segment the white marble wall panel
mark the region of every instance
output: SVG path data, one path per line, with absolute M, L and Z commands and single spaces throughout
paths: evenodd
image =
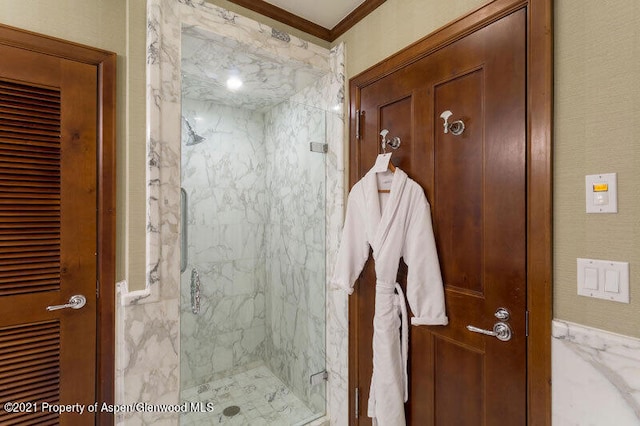
M 267 172 L 267 187 L 270 194 L 270 211 L 266 242 L 267 250 L 267 340 L 265 361 L 276 375 L 317 412 L 325 411 L 325 385 L 309 386 L 309 375 L 325 370 L 325 221 L 326 194 L 325 177 L 325 154 L 310 151 L 309 142 L 325 142 L 326 111 L 310 106 L 315 99 L 308 94 L 319 92 L 326 78 L 292 98 L 305 103 L 284 102 L 265 113 L 265 134 L 268 163 Z
M 181 278 L 181 385 L 183 389 L 211 381 L 218 373 L 263 359 L 265 333 L 265 305 L 264 296 L 265 274 L 265 229 L 268 205 L 265 180 L 266 164 L 263 114 L 247 110 L 184 98 L 182 105 L 183 132 L 182 161 L 182 186 L 187 195 L 187 267 Z M 200 283 L 200 313 L 194 314 L 191 308 L 191 276 L 194 269 L 198 272 Z M 203 139 L 198 144 L 186 145 L 189 129 Z
M 185 5 L 180 8 L 180 23 L 184 26 L 196 26 L 210 32 L 214 32 L 222 37 L 238 41 L 251 48 L 252 50 L 274 58 L 288 58 L 322 71 L 326 73 L 331 71 L 327 58 L 327 50 L 323 48 L 293 36 L 277 31 L 266 25 L 208 3 L 203 0 L 177 0 Z
M 286 57 L 278 57 L 261 50 L 257 50 L 243 42 L 216 34 L 197 27 L 184 27 L 182 35 L 182 53 L 183 97 L 209 101 L 242 108 L 265 111 L 275 105 L 288 99 L 302 89 L 312 84 L 328 72 L 328 69 L 319 69 L 306 62 L 293 61 Z M 244 84 L 237 90 L 231 91 L 226 88 L 227 79 L 232 76 L 240 79 Z
M 329 58 L 332 71 L 319 101 L 324 100 L 324 108 L 331 112 L 327 117 L 327 131 L 328 153 L 326 159 L 326 193 L 326 277 L 329 282 L 335 264 L 344 217 L 344 178 L 345 170 L 344 147 L 344 136 L 345 116 L 343 111 L 345 76 L 345 45 L 341 44 L 332 48 Z M 348 295 L 343 291 L 331 290 L 327 283 L 326 288 L 326 357 L 328 377 L 327 398 L 328 416 L 332 425 L 339 426 L 348 424 L 348 302 Z
M 137 402 L 144 402 L 156 404 L 177 404 L 180 386 L 178 365 L 175 361 L 178 357 L 179 348 L 176 344 L 179 331 L 177 327 L 178 307 L 176 299 L 168 299 L 163 301 L 126 306 L 124 309 L 118 308 L 122 316 L 118 321 L 123 321 L 124 334 L 119 337 L 117 368 L 116 376 L 120 382 L 116 384 L 116 404 L 131 404 Z M 169 413 L 131 411 L 124 413 L 119 413 L 116 417 L 116 424 L 157 425 L 171 425 L 176 424 L 177 417 Z
M 640 426 L 640 340 L 572 323 L 555 320 L 553 324 L 552 359 L 553 395 L 552 406 L 552 421 L 555 426 L 598 426 L 602 425 L 633 426 Z

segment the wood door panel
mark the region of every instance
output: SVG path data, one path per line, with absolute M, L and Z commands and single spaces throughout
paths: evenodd
M 436 124 L 434 176 L 435 174 L 434 212 L 433 221 L 437 224 L 435 230 L 445 287 L 467 290 L 482 296 L 484 288 L 484 273 L 483 268 L 484 246 L 483 174 L 485 169 L 483 161 L 476 161 L 484 157 L 484 141 L 482 137 L 483 123 L 482 117 L 484 72 L 480 69 L 435 86 L 434 101 L 434 123 L 444 123 L 440 115 L 445 109 L 454 112 L 448 121 L 463 120 L 465 127 L 464 134 L 457 136 L 447 133 Z
M 484 424 L 484 390 L 485 374 L 484 370 L 485 358 L 483 351 L 476 350 L 449 340 L 435 337 L 434 342 L 434 362 L 437 366 L 435 377 L 435 395 L 447 395 L 447 398 L 436 398 L 435 409 L 435 424 L 451 426 L 470 426 Z
M 526 10 L 521 9 L 393 72 L 361 86 L 356 97 L 359 109 L 364 112 L 361 139 L 352 151 L 352 184 L 369 170 L 380 150 L 380 129 L 387 128 L 391 137 L 400 135 L 403 144 L 393 155 L 397 165 L 422 186 L 431 205 L 434 230 L 444 282 L 449 325 L 410 327 L 410 396 L 406 409 L 408 425 L 459 425 L 526 424 L 526 338 L 525 334 L 526 284 Z M 350 364 L 358 366 L 349 383 L 360 388 L 360 417 L 355 424 L 370 424 L 366 408 L 371 372 L 371 344 L 375 281 L 371 259 L 356 286 L 357 309 L 350 315 L 358 334 L 355 340 L 357 360 Z M 506 307 L 512 313 L 508 323 L 514 335 L 509 342 L 469 331 L 467 324 L 490 330 L 496 321 L 494 314 L 498 307 Z M 449 121 L 464 120 L 465 128 L 463 135 L 444 134 L 440 114 L 445 110 L 453 111 Z M 407 268 L 401 263 L 397 281 L 404 287 Z
M 358 319 L 362 318 L 362 321 L 358 320 L 358 331 L 355 343 L 358 353 L 358 358 L 357 367 L 351 365 L 351 369 L 355 368 L 359 377 L 371 377 L 373 369 L 373 355 L 372 346 L 374 307 L 375 305 L 370 302 L 375 300 L 375 286 L 368 285 L 365 283 L 375 282 L 374 262 L 370 256 L 356 284 L 357 285 L 362 285 L 361 291 L 353 294 L 355 297 L 351 303 L 356 308 L 351 312 L 356 314 Z M 367 419 L 367 405 L 370 391 L 370 380 L 366 385 L 360 386 L 359 401 L 359 417 L 364 420 Z
M 98 74 L 96 66 L 12 47 L 0 45 L 0 56 L 7 59 L 0 63 L 0 310 L 3 314 L 0 320 L 0 400 L 16 402 L 89 405 L 96 402 L 97 248 L 97 220 Z M 4 425 L 11 421 L 33 424 L 95 424 L 95 414 L 61 414 L 38 411 L 17 414 L 1 410 L 0 420 Z M 80 309 L 47 310 L 48 306 L 65 304 L 77 293 L 86 296 L 86 305 Z
M 433 367 L 435 360 L 434 341 L 435 335 L 430 332 L 428 327 L 411 327 L 409 339 L 410 349 L 409 366 L 408 370 L 409 374 L 409 394 L 410 396 L 405 408 L 407 424 L 412 425 L 430 426 L 434 425 L 434 414 L 433 409 L 435 397 L 435 376 L 436 372 Z M 414 348 L 420 348 L 420 353 L 416 354 Z
M 391 132 L 387 136 L 388 141 L 395 137 L 401 138 L 401 145 L 402 149 L 395 150 L 387 145 L 386 152 L 392 152 L 392 163 L 407 164 L 411 162 L 412 140 L 412 127 L 405 125 L 406 117 L 412 116 L 413 96 L 409 95 L 400 99 L 395 100 L 390 103 L 379 106 L 378 112 L 379 116 L 379 123 L 378 127 L 381 129 L 387 129 Z

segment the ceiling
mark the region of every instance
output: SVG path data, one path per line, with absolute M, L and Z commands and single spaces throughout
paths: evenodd
M 265 0 L 266 2 L 328 29 L 334 28 L 335 26 L 366 0 L 324 0 L 320 1 L 316 0 Z
M 244 109 L 264 111 L 289 98 L 322 77 L 326 71 L 320 70 L 296 60 L 279 58 L 230 38 L 225 37 L 193 27 L 182 29 L 181 46 L 182 98 L 211 102 Z M 227 80 L 232 76 L 238 77 L 243 83 L 242 87 L 233 91 L 227 87 Z

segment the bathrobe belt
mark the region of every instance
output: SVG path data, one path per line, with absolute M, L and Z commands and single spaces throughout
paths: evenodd
M 393 284 L 377 281 L 376 286 L 376 294 L 383 297 L 392 295 L 392 302 L 397 313 L 400 317 L 401 321 L 400 339 L 402 363 L 402 378 L 404 390 L 404 402 L 408 402 L 408 351 L 409 329 L 409 321 L 404 294 L 401 287 L 398 283 Z M 377 425 L 376 416 L 376 398 L 373 383 L 373 377 L 369 400 L 368 415 L 374 418 L 373 424 Z
M 408 351 L 409 329 L 409 319 L 404 294 L 400 285 L 396 282 L 395 289 L 397 292 L 395 299 L 395 305 L 401 318 L 401 341 L 402 357 L 403 371 L 404 393 L 404 402 L 408 402 Z

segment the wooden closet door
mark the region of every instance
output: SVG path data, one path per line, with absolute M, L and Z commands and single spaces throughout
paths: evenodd
M 526 10 L 521 9 L 444 47 L 400 69 L 362 86 L 354 99 L 360 112 L 360 140 L 352 142 L 351 185 L 368 171 L 380 150 L 380 130 L 385 129 L 402 140 L 401 147 L 392 154 L 396 164 L 423 187 L 431 205 L 434 230 L 445 287 L 447 310 L 450 322 L 447 326 L 412 326 L 410 334 L 410 396 L 406 409 L 408 425 L 526 425 L 526 23 Z M 351 332 L 351 384 L 359 389 L 359 418 L 351 417 L 351 424 L 370 425 L 366 410 L 372 366 L 371 340 L 375 285 L 372 259 L 358 281 L 350 303 Z M 508 342 L 469 330 L 467 326 L 493 331 L 494 324 L 502 322 L 513 332 Z M 448 121 L 462 120 L 466 128 L 460 136 L 444 131 L 442 113 L 447 110 L 453 112 Z M 495 315 L 499 307 L 508 310 L 509 319 L 500 320 Z M 406 266 L 401 264 L 398 280 L 404 287 L 406 280 Z
M 85 410 L 83 415 L 72 413 L 59 415 L 51 407 L 58 404 L 79 404 L 85 407 L 96 402 L 96 332 L 97 226 L 97 70 L 95 66 L 7 46 L 0 47 L 0 140 L 0 403 L 25 403 L 0 406 L 0 423 L 4 425 L 19 424 L 95 424 L 95 416 Z M 87 303 L 79 309 L 69 308 L 50 310 L 46 307 L 67 304 L 73 295 L 82 295 Z

